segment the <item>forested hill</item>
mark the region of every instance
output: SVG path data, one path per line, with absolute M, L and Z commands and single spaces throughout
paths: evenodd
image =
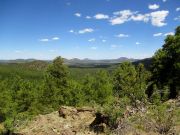
M 95 60 L 85 59 L 81 60 L 76 58 L 72 59 L 64 59 L 66 65 L 71 68 L 83 68 L 88 69 L 86 68 L 99 69 L 105 69 L 110 70 L 115 68 L 121 63 L 127 61 L 131 62 L 135 65 L 137 65 L 141 63 L 144 64 L 145 68 L 149 70 L 152 60 L 151 58 L 141 59 L 142 60 L 134 59 L 129 59 L 125 57 L 120 57 L 122 58 L 114 59 Z M 22 69 L 23 71 L 26 70 L 41 71 L 46 69 L 48 65 L 52 63 L 52 61 L 50 60 L 45 60 L 27 59 L 19 59 L 15 60 L 0 60 L 0 73 L 3 72 L 4 75 L 5 71 L 8 73 L 10 73 L 10 71 L 17 72 L 15 71 L 20 70 Z

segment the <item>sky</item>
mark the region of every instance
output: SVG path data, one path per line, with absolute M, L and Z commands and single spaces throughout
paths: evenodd
M 93 59 L 113 59 L 121 57 L 136 58 L 141 59 L 151 57 L 160 48 L 161 48 L 167 35 L 173 35 L 175 29 L 180 23 L 180 0 L 0 0 L 0 59 L 25 59 L 32 58 L 46 60 L 54 59 L 55 57 L 60 56 L 70 59 L 73 58 L 78 58 L 82 59 L 86 58 Z

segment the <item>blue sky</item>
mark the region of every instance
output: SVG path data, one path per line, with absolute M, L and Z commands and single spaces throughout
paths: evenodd
M 163 44 L 166 35 L 174 33 L 174 29 L 180 24 L 180 0 L 0 0 L 0 59 L 34 58 L 39 59 L 52 59 L 57 56 L 61 56 L 67 58 L 75 58 L 106 59 L 123 57 L 142 58 L 151 57 L 157 49 L 159 49 Z

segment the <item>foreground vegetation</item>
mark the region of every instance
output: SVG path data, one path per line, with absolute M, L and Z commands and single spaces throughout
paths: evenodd
M 20 124 L 38 114 L 45 114 L 58 109 L 60 105 L 75 106 L 98 106 L 99 110 L 107 114 L 110 118 L 109 129 L 118 129 L 119 118 L 124 117 L 128 106 L 137 113 L 125 121 L 130 121 L 138 128 L 147 131 L 152 130 L 161 134 L 166 134 L 172 132 L 172 127 L 179 122 L 178 115 L 180 110 L 175 106 L 167 104 L 166 100 L 177 98 L 180 94 L 180 27 L 176 27 L 176 32 L 174 36 L 169 36 L 165 39 L 165 43 L 162 48 L 157 51 L 153 57 L 153 60 L 150 71 L 147 71 L 142 63 L 136 66 L 129 62 L 124 62 L 110 72 L 102 69 L 99 70 L 95 69 L 70 69 L 65 65 L 63 64 L 63 60 L 61 57 L 57 57 L 44 71 L 42 70 L 37 71 L 29 70 L 22 71 L 21 67 L 15 74 L 13 67 L 12 70 L 13 74 L 6 77 L 6 65 L 1 66 L 1 70 L 0 93 L 0 120 L 2 124 L 8 131 L 12 131 Z M 139 114 L 144 111 L 150 113 L 144 113 L 143 118 Z M 29 79 L 23 79 L 32 74 L 33 77 Z M 141 124 L 151 122 L 150 128 L 145 124 Z M 82 76 L 84 75 L 83 71 L 88 71 L 89 74 Z

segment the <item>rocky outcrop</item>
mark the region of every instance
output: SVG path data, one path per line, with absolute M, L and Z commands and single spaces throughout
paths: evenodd
M 98 135 L 103 135 L 107 134 L 118 135 L 158 135 L 158 132 L 156 132 L 155 128 L 155 119 L 151 117 L 149 117 L 149 111 L 142 105 L 143 106 L 138 106 L 138 108 L 134 108 L 130 106 L 127 106 L 122 117 L 117 118 L 113 125 L 112 122 L 112 118 L 110 121 L 110 116 L 100 112 L 97 112 L 94 108 L 86 107 L 78 108 L 66 106 L 61 106 L 58 111 L 50 113 L 50 114 L 43 115 L 39 115 L 32 120 L 26 125 L 22 125 L 18 126 L 16 130 L 15 135 Z M 179 107 L 179 101 L 180 103 L 179 97 L 177 101 L 170 100 L 166 103 L 172 104 L 174 106 Z M 180 129 L 179 125 L 178 125 L 173 128 L 173 133 L 179 133 Z M 168 110 L 169 114 L 171 110 Z M 169 120 L 168 123 L 170 122 Z
M 59 112 L 59 116 L 65 118 L 72 117 L 73 115 L 73 117 L 77 116 L 82 113 L 87 113 L 88 112 L 93 114 L 94 116 L 95 110 L 94 109 L 87 107 L 78 108 L 66 106 L 61 106 L 58 112 Z
M 38 115 L 35 119 L 31 121 L 25 126 L 21 126 L 17 129 L 16 134 L 29 135 L 95 135 L 98 133 L 94 129 L 98 127 L 98 125 L 100 129 L 102 124 L 105 128 L 106 118 L 106 117 L 101 114 L 97 114 L 93 108 L 83 107 L 84 108 L 79 108 L 64 106 L 62 106 L 58 111 L 45 115 Z M 104 131 L 102 130 L 98 130 L 98 132 L 100 131 Z M 102 134 L 104 133 L 99 133 Z

